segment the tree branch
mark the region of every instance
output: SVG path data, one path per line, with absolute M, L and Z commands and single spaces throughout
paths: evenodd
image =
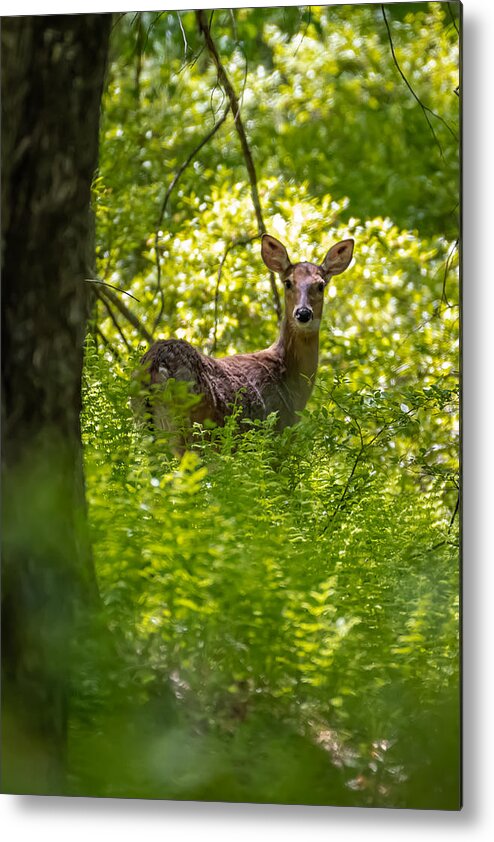
M 101 293 L 98 289 L 96 292 L 97 298 L 101 301 L 107 312 L 109 317 L 113 324 L 116 330 L 121 337 L 128 351 L 131 352 L 132 348 L 116 318 L 113 312 L 109 303 Z
M 310 5 L 308 8 L 308 19 L 306 24 L 305 29 L 296 48 L 294 52 L 294 56 L 297 54 L 301 46 L 306 35 L 312 19 L 312 13 Z M 304 8 L 300 8 L 299 13 L 299 20 L 297 26 L 302 22 L 304 12 Z
M 219 300 L 219 291 L 223 268 L 226 261 L 227 257 L 231 250 L 238 246 L 247 244 L 258 238 L 260 234 L 257 234 L 250 237 L 236 239 L 231 241 L 226 248 L 219 265 L 215 292 L 214 305 L 214 327 L 212 351 L 216 353 L 217 343 L 218 308 Z
M 160 213 L 155 233 L 155 254 L 157 273 L 157 289 L 161 299 L 160 309 L 154 322 L 153 331 L 157 328 L 163 314 L 165 304 L 164 293 L 161 282 L 161 263 L 159 253 L 159 233 L 166 211 L 170 197 L 178 182 L 185 170 L 203 147 L 209 142 L 225 121 L 231 106 L 227 106 L 222 116 L 215 124 L 211 130 L 204 136 L 200 142 L 191 152 L 179 167 L 168 187 L 162 202 Z
M 323 535 L 327 530 L 334 519 L 340 510 L 348 492 L 351 482 L 361 458 L 365 451 L 365 447 L 361 447 L 356 457 L 342 493 L 334 510 L 320 534 Z
M 107 298 L 124 317 L 136 330 L 145 340 L 151 344 L 153 342 L 153 338 L 146 328 L 135 315 L 126 306 L 119 298 L 117 295 L 105 286 L 99 291 L 99 294 Z
M 392 426 L 392 424 L 384 424 L 372 437 L 369 441 L 364 442 L 362 430 L 360 425 L 356 418 L 350 417 L 357 427 L 360 441 L 360 448 L 355 459 L 350 473 L 348 477 L 341 495 L 332 513 L 320 534 L 324 535 L 340 510 L 349 490 L 351 482 L 361 459 L 369 448 L 373 445 L 386 429 Z M 331 394 L 331 399 L 339 409 L 347 414 L 349 414 L 334 398 L 333 394 Z
M 447 279 L 449 272 L 454 253 L 457 248 L 459 244 L 458 238 L 453 245 L 446 259 L 443 280 L 441 299 L 437 309 L 438 315 L 440 315 L 440 306 L 444 301 L 449 309 L 451 306 L 446 295 L 446 287 Z
M 454 27 L 459 36 L 459 32 L 458 27 L 456 23 L 456 20 L 451 7 L 451 1 L 447 3 L 449 13 Z
M 458 514 L 460 503 L 460 491 L 458 491 L 455 507 L 451 518 L 450 521 L 448 529 L 448 533 L 450 532 L 452 528 L 457 514 Z
M 391 50 L 393 61 L 401 77 L 414 98 L 419 105 L 423 112 L 433 137 L 439 149 L 440 155 L 444 158 L 442 147 L 431 123 L 428 114 L 430 114 L 443 123 L 456 141 L 458 140 L 457 136 L 446 120 L 431 109 L 422 102 L 410 84 L 399 64 L 395 52 L 391 32 L 385 10 L 384 4 L 381 4 L 381 9 L 386 28 Z
M 176 14 L 183 39 L 184 43 L 184 59 L 186 59 L 189 50 L 189 46 L 184 28 L 182 22 L 180 14 L 179 10 L 178 12 L 177 10 Z
M 140 303 L 139 299 L 138 299 L 133 295 L 124 290 L 123 290 L 118 287 L 108 283 L 99 279 L 91 279 L 87 278 L 83 280 L 88 283 L 99 284 L 108 287 L 117 291 L 118 292 L 131 298 L 137 302 Z
M 251 194 L 257 221 L 258 229 L 260 236 L 267 231 L 264 223 L 257 185 L 257 179 L 255 167 L 240 114 L 240 106 L 235 92 L 222 63 L 211 35 L 210 27 L 203 10 L 196 10 L 196 17 L 199 29 L 205 39 L 206 45 L 217 69 L 218 79 L 228 98 L 234 119 L 236 129 L 240 142 L 251 186 Z M 281 321 L 281 304 L 274 274 L 270 271 L 270 280 L 273 296 L 274 305 L 278 320 Z

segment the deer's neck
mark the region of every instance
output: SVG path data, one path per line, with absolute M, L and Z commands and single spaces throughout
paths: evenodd
M 274 347 L 283 360 L 285 371 L 285 377 L 289 384 L 308 399 L 313 387 L 317 371 L 319 352 L 319 329 L 308 330 L 298 329 L 285 318 L 282 324 L 279 338 Z

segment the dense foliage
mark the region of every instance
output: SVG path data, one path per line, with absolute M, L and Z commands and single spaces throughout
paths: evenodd
M 72 725 L 74 789 L 102 794 L 455 809 L 458 805 L 458 225 L 458 5 L 451 3 L 375 5 L 215 11 L 210 31 L 238 97 L 256 170 L 266 229 L 285 242 L 293 259 L 321 260 L 331 242 L 351 235 L 356 241 L 355 262 L 327 290 L 317 387 L 298 425 L 276 436 L 272 417 L 239 433 L 235 414 L 223 430 L 197 431 L 193 444 L 180 461 L 170 452 L 166 440 L 136 431 L 129 403 L 133 372 L 148 337 L 184 337 L 205 351 L 219 355 L 265 347 L 275 339 L 278 324 L 268 274 L 263 265 L 245 162 L 231 113 L 197 154 L 191 155 L 226 110 L 226 101 L 191 12 L 126 15 L 115 25 L 108 91 L 105 96 L 99 172 L 94 185 L 99 279 L 131 293 L 137 301 L 99 285 L 86 356 L 83 426 L 88 504 L 97 579 L 119 658 L 87 662 Z

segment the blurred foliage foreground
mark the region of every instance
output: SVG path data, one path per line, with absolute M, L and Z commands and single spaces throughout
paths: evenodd
M 100 174 L 95 184 L 100 278 L 131 291 L 140 301 L 124 300 L 139 324 L 100 300 L 87 344 L 83 423 L 87 493 L 95 564 L 106 620 L 115 639 L 116 657 L 94 652 L 82 656 L 71 726 L 70 752 L 73 792 L 112 796 L 457 809 L 459 801 L 458 568 L 458 256 L 450 210 L 455 205 L 457 148 L 442 123 L 434 123 L 444 149 L 439 152 L 422 113 L 394 68 L 382 19 L 376 6 L 297 10 L 298 21 L 276 9 L 217 14 L 212 29 L 237 90 L 244 89 L 243 114 L 259 165 L 259 192 L 270 232 L 284 241 L 293 259 L 321 260 L 331 242 L 352 235 L 356 241 L 355 265 L 329 285 L 321 334 L 321 363 L 316 390 L 298 425 L 275 436 L 271 418 L 238 434 L 236 417 L 207 439 L 199 428 L 193 445 L 180 462 L 169 454 L 166 441 L 137 434 L 129 406 L 129 382 L 143 348 L 142 326 L 156 338 L 177 335 L 216 355 L 270 345 L 277 331 L 268 276 L 261 263 L 246 172 L 231 117 L 188 169 L 157 229 L 165 191 L 178 167 L 213 123 L 210 112 L 218 93 L 211 64 L 199 54 L 190 13 L 137 18 L 142 48 L 131 50 L 132 24 L 122 22 L 105 105 Z M 401 62 L 431 104 L 454 122 L 457 64 L 454 4 L 428 4 L 388 11 Z

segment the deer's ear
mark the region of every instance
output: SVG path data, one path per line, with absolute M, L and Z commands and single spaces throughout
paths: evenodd
M 332 246 L 328 252 L 321 266 L 324 276 L 331 276 L 339 274 L 346 270 L 351 261 L 353 255 L 354 243 L 354 239 L 346 239 Z
M 282 243 L 275 238 L 265 233 L 262 238 L 261 254 L 264 262 L 269 269 L 280 274 L 284 273 L 291 265 L 286 249 Z

